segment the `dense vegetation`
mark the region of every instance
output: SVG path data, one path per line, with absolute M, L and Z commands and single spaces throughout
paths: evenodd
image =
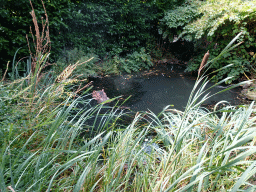
M 29 17 L 27 10 L 31 10 L 26 0 L 14 1 L 10 0 L 3 3 L 0 16 L 4 21 L 0 27 L 1 51 L 5 50 L 4 55 L 14 56 L 14 61 L 8 66 L 10 70 L 3 70 L 0 86 L 0 191 L 224 191 L 255 191 L 256 157 L 256 143 L 255 108 L 254 103 L 248 106 L 231 106 L 224 101 L 218 102 L 212 111 L 201 107 L 202 103 L 211 96 L 205 88 L 210 79 L 220 80 L 214 86 L 234 80 L 228 72 L 237 69 L 227 61 L 229 57 L 241 57 L 253 66 L 253 57 L 249 57 L 255 43 L 252 39 L 254 31 L 250 27 L 253 22 L 255 3 L 243 0 L 251 5 L 249 10 L 245 3 L 237 6 L 240 1 L 234 1 L 234 6 L 230 8 L 241 20 L 245 20 L 251 25 L 243 24 L 244 30 L 240 33 L 239 24 L 230 19 L 230 23 L 224 22 L 219 9 L 211 15 L 205 13 L 214 8 L 216 1 L 177 1 L 173 0 L 141 1 L 108 0 L 100 1 L 48 1 L 45 5 L 46 10 L 42 9 L 41 1 L 33 1 L 34 10 Z M 158 19 L 162 20 L 158 30 L 172 41 L 173 35 L 179 35 L 196 42 L 205 41 L 211 46 L 222 43 L 208 61 L 204 60 L 199 67 L 197 80 L 184 111 L 178 111 L 167 106 L 160 114 L 139 111 L 130 118 L 128 111 L 117 105 L 110 107 L 109 102 L 116 102 L 116 97 L 97 105 L 91 98 L 89 84 L 84 83 L 88 75 L 115 74 L 136 71 L 153 65 L 148 49 L 158 37 L 154 37 L 154 26 L 150 24 L 157 24 Z M 22 35 L 24 29 L 28 34 L 27 24 L 36 27 L 28 37 L 30 50 L 23 48 L 17 53 L 17 49 L 26 42 Z M 231 25 L 239 28 L 232 34 L 224 33 Z M 9 23 L 19 26 L 21 30 L 17 32 L 5 23 Z M 212 21 L 220 19 L 216 28 L 208 27 Z M 248 50 L 239 43 L 243 40 L 250 44 Z M 23 62 L 14 62 L 27 55 L 31 55 Z M 56 64 L 51 65 L 51 53 L 55 56 Z M 196 22 L 207 22 L 196 30 Z M 228 8 L 229 1 L 219 0 Z M 188 69 L 192 69 L 195 65 L 191 62 Z M 41 24 L 38 14 L 44 18 Z M 217 76 L 208 76 L 208 71 Z M 88 36 L 77 36 L 85 32 Z M 226 88 L 230 89 L 240 84 Z M 80 29 L 73 26 L 81 26 Z
M 218 1 L 187 1 L 183 4 L 165 12 L 165 15 L 161 21 L 162 22 L 160 31 L 163 35 L 164 38 L 173 39 L 173 34 L 175 34 L 182 38 L 195 42 L 195 51 L 199 53 L 197 57 L 193 58 L 188 66 L 187 71 L 194 71 L 198 69 L 203 54 L 208 50 L 210 50 L 211 58 L 216 57 L 225 46 L 235 35 L 242 31 L 243 33 L 239 40 L 243 44 L 225 55 L 221 59 L 211 66 L 214 69 L 218 69 L 228 64 L 233 64 L 233 66 L 217 73 L 213 80 L 217 81 L 227 76 L 232 78 L 226 83 L 230 83 L 234 80 L 238 79 L 241 75 L 247 72 L 254 71 L 256 58 L 256 43 L 255 38 L 256 32 L 255 28 L 256 24 L 256 5 L 255 1 L 247 0 L 220 0 Z
M 51 43 L 52 47 L 50 61 L 61 61 L 71 53 L 77 58 L 92 54 L 97 58 L 112 63 L 109 59 L 115 58 L 114 63 L 118 65 L 126 60 L 125 56 L 134 52 L 140 53 L 141 49 L 144 49 L 154 57 L 161 58 L 165 49 L 172 53 L 176 51 L 181 57 L 179 59 L 191 59 L 187 67 L 187 71 L 197 71 L 201 58 L 207 50 L 210 50 L 210 58 L 216 57 L 230 40 L 242 30 L 243 34 L 239 40 L 243 44 L 222 57 L 223 58 L 212 65 L 212 70 L 217 69 L 231 63 L 233 66 L 217 73 L 213 80 L 217 81 L 227 77 L 233 77 L 225 83 L 230 83 L 242 76 L 248 76 L 254 73 L 256 55 L 255 32 L 256 5 L 254 1 L 248 0 L 243 1 L 239 0 L 232 1 L 228 0 L 210 1 L 193 1 L 189 0 L 179 1 L 152 0 L 146 1 L 135 0 L 131 1 L 121 0 L 109 0 L 99 1 L 95 0 L 87 1 L 75 1 L 66 0 L 62 1 L 48 1 L 45 6 L 48 11 L 51 33 Z M 33 25 L 29 13 L 31 8 L 27 0 L 16 1 L 13 0 L 9 1 L 3 1 L 0 11 L 1 26 L 0 35 L 1 40 L 0 47 L 1 54 L 0 58 L 2 73 L 8 60 L 12 60 L 12 58 L 17 52 L 16 59 L 18 60 L 25 61 L 24 57 L 29 55 L 27 45 L 26 34 L 29 34 L 29 26 Z M 43 17 L 43 12 L 40 0 L 33 1 L 35 12 L 39 17 Z M 129 73 L 133 68 L 137 68 L 135 62 L 130 62 L 131 66 L 129 64 L 130 58 L 125 65 L 119 68 Z M 176 35 L 181 41 L 185 40 L 191 42 L 180 49 L 178 44 L 171 43 Z M 19 67 L 20 72 L 26 70 L 26 65 L 24 61 Z M 109 72 L 117 73 L 115 64 L 114 69 Z M 142 55 L 140 57 L 146 57 Z

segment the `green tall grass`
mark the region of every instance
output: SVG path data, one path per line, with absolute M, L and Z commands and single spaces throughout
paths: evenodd
M 78 97 L 73 93 L 66 91 L 64 85 L 68 78 L 47 83 L 42 79 L 38 80 L 37 76 L 20 79 L 8 84 L 0 82 L 1 98 L 0 159 L 0 191 L 116 191 L 255 191 L 256 157 L 256 141 L 255 110 L 253 101 L 249 106 L 238 107 L 227 105 L 217 110 L 224 101 L 219 102 L 213 111 L 202 108 L 201 104 L 211 96 L 205 88 L 209 80 L 204 73 L 197 81 L 184 111 L 171 110 L 168 106 L 158 115 L 150 112 L 138 112 L 130 123 L 123 129 L 124 125 L 119 125 L 118 121 L 124 113 L 121 109 L 110 108 L 106 111 L 102 110 L 106 104 L 91 106 L 91 100 L 83 98 L 89 93 L 86 91 Z M 227 51 L 231 46 L 231 44 L 227 46 Z M 27 86 L 24 82 L 30 82 Z

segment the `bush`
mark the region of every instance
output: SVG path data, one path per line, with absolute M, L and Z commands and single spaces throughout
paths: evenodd
M 199 60 L 202 58 L 204 53 L 209 49 L 212 57 L 216 57 L 225 46 L 236 35 L 243 30 L 243 34 L 238 41 L 245 42 L 230 53 L 225 55 L 222 59 L 212 65 L 213 70 L 234 62 L 234 66 L 227 70 L 222 72 L 215 77 L 216 82 L 226 76 L 234 76 L 234 78 L 225 83 L 230 83 L 245 72 L 249 71 L 249 67 L 254 67 L 255 60 L 256 44 L 255 38 L 256 32 L 255 26 L 256 4 L 254 1 L 244 0 L 246 1 L 238 0 L 232 1 L 228 0 L 212 1 L 208 0 L 206 1 L 187 1 L 187 3 L 182 6 L 172 10 L 167 11 L 165 16 L 162 21 L 162 26 L 163 34 L 167 34 L 174 29 L 178 34 L 180 38 L 184 38 L 188 40 L 193 40 L 197 46 L 197 50 L 199 53 L 198 57 L 191 61 L 187 69 L 189 71 L 197 70 L 200 64 Z M 167 27 L 166 31 L 164 27 Z
M 159 33 L 163 35 L 163 38 L 168 38 L 171 43 L 174 39 L 175 34 L 176 35 L 180 35 L 182 32 L 184 27 L 199 17 L 200 14 L 197 9 L 200 5 L 201 4 L 197 1 L 186 1 L 185 3 L 179 6 L 176 6 L 172 9 L 165 12 L 164 16 L 160 21 L 159 29 Z M 193 40 L 187 38 L 187 40 Z
M 137 72 L 141 69 L 145 68 L 147 69 L 153 65 L 150 55 L 146 52 L 144 48 L 141 48 L 140 52 L 135 51 L 131 54 L 129 54 L 125 57 L 122 57 L 118 55 L 111 56 L 110 54 L 109 58 L 105 58 L 104 60 L 100 60 L 98 56 L 93 53 L 87 53 L 80 49 L 75 48 L 71 50 L 63 52 L 63 56 L 54 64 L 53 68 L 56 74 L 58 74 L 64 70 L 68 65 L 73 64 L 77 62 L 81 63 L 86 61 L 93 57 L 90 61 L 83 65 L 78 65 L 74 71 L 73 70 L 73 75 L 77 77 L 83 77 L 85 78 L 89 76 L 105 75 L 112 74 L 119 74 L 123 72 L 131 73 L 132 72 Z M 118 53 L 118 49 L 117 51 L 111 54 Z
M 68 65 L 78 63 L 76 62 L 82 63 L 89 60 L 91 61 L 87 62 L 83 65 L 78 65 L 72 74 L 77 77 L 79 76 L 81 78 L 85 78 L 91 75 L 96 75 L 98 71 L 96 67 L 95 63 L 99 61 L 99 57 L 93 53 L 87 53 L 83 51 L 84 50 L 78 48 L 74 48 L 74 49 L 63 51 L 63 53 L 57 61 L 53 66 L 53 69 L 56 74 L 60 74 Z
M 112 65 L 119 67 L 118 68 L 121 72 L 124 71 L 128 73 L 131 73 L 132 71 L 137 72 L 141 69 L 144 68 L 148 69 L 150 67 L 148 66 L 153 66 L 150 55 L 146 53 L 144 48 L 141 48 L 140 52 L 138 52 L 136 51 L 131 54 L 128 54 L 127 57 L 123 58 L 119 56 L 114 56 L 112 60 L 111 59 Z

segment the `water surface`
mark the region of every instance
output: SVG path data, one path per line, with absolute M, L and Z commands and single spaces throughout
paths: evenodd
M 131 95 L 131 97 L 124 105 L 131 108 L 134 111 L 146 111 L 150 110 L 157 114 L 163 110 L 167 105 L 172 105 L 176 109 L 183 111 L 186 106 L 188 99 L 193 88 L 195 83 L 194 79 L 183 74 L 183 70 L 174 71 L 173 68 L 169 67 L 169 70 L 166 66 L 166 70 L 157 71 L 149 71 L 132 75 L 124 75 L 112 77 L 108 77 L 92 79 L 93 80 L 94 90 L 104 89 L 110 99 L 111 98 L 116 97 L 122 95 L 124 99 Z M 214 96 L 206 101 L 204 104 L 209 104 L 224 100 L 232 103 L 237 102 L 238 90 L 231 90 Z M 212 94 L 219 92 L 225 88 L 219 86 L 206 92 Z M 208 88 L 214 84 L 210 82 L 207 87 Z

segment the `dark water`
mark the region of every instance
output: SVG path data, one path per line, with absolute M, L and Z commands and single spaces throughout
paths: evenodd
M 112 77 L 96 78 L 92 78 L 94 90 L 100 90 L 103 88 L 109 98 L 120 96 L 125 100 L 128 96 L 132 96 L 129 100 L 125 102 L 124 106 L 130 107 L 134 111 L 145 111 L 150 110 L 157 114 L 163 110 L 167 105 L 173 105 L 173 108 L 180 110 L 184 110 L 185 107 L 192 89 L 195 83 L 195 78 L 190 77 L 184 74 L 183 69 L 178 69 L 172 66 L 165 66 L 165 68 L 161 68 L 160 70 L 154 69 L 145 72 L 132 75 L 125 75 Z M 210 104 L 215 103 L 219 101 L 224 100 L 231 102 L 231 104 L 235 104 L 238 102 L 237 98 L 238 94 L 238 90 L 231 90 L 214 96 L 205 102 L 204 104 Z M 208 91 L 212 94 L 220 91 L 225 88 L 219 86 Z M 213 85 L 213 83 L 209 83 L 207 88 Z

